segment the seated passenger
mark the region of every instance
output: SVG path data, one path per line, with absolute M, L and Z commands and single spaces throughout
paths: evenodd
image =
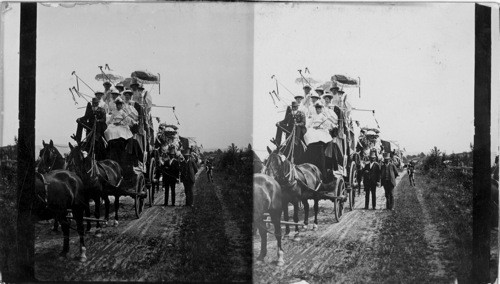
M 117 89 L 113 88 L 111 90 L 111 99 L 109 100 L 107 106 L 109 116 L 110 115 L 117 109 L 116 106 L 116 102 L 115 104 L 116 99 L 120 96 L 120 94 Z
M 316 111 L 316 104 L 320 98 L 317 94 L 312 94 L 310 97 L 311 103 L 307 110 L 306 117 L 307 120 L 310 120 L 314 115 L 315 117 Z
M 333 140 L 329 133 L 332 127 L 332 123 L 328 120 L 327 116 L 323 111 L 323 105 L 320 101 L 315 104 L 315 108 L 316 114 L 308 121 L 307 126 L 307 131 L 305 135 L 304 134 L 304 139 L 307 145 L 318 142 L 328 143 Z
M 115 99 L 116 109 L 111 115 L 107 121 L 108 127 L 104 133 L 105 137 L 108 141 L 120 138 L 122 138 L 126 140 L 134 136 L 130 130 L 130 126 L 132 125 L 132 120 L 128 114 L 123 110 L 123 100 L 120 98 Z
M 324 112 L 331 123 L 333 128 L 338 128 L 338 117 L 334 110 L 334 106 L 331 102 L 331 101 L 333 97 L 332 93 L 328 92 L 323 95 L 324 104 L 323 111 Z
M 141 108 L 139 104 L 131 99 L 133 94 L 131 90 L 126 90 L 122 92 L 122 94 L 124 102 L 124 106 L 123 108 L 124 112 L 128 114 L 131 119 L 136 123 L 138 122 L 138 119 L 141 112 Z

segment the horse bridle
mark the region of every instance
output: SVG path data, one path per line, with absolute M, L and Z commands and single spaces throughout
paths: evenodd
M 269 168 L 272 173 L 273 177 L 276 177 L 276 179 L 280 185 L 283 185 L 290 188 L 296 185 L 298 180 L 294 177 L 292 177 L 293 168 L 290 168 L 290 170 L 287 174 L 283 173 L 279 176 L 280 172 L 276 173 L 276 172 L 273 167 L 269 167 L 268 165 L 270 164 L 270 159 L 268 159 L 265 166 L 267 170 Z M 280 154 L 276 154 L 282 166 L 281 167 L 282 173 L 283 171 L 283 166 L 285 162 Z
M 46 151 L 48 150 L 50 155 L 49 154 L 49 159 L 53 157 L 55 155 L 53 151 L 51 149 L 46 149 L 48 148 L 44 147 L 43 152 L 41 156 L 42 158 L 40 160 L 37 165 L 37 168 L 39 168 L 43 161 L 43 165 L 45 165 L 44 158 Z M 55 163 L 57 159 L 57 157 L 58 156 L 54 157 L 52 164 L 47 168 L 47 172 L 50 172 Z

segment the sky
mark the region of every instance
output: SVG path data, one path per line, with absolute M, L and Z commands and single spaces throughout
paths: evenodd
M 93 78 L 99 71 L 97 66 L 107 64 L 123 76 L 127 76 L 134 70 L 146 69 L 161 74 L 161 95 L 155 85 L 152 90 L 154 104 L 176 106 L 181 136 L 194 137 L 206 148 L 223 148 L 232 143 L 242 148 L 252 141 L 255 150 L 264 151 L 275 131 L 275 122 L 284 118 L 283 104 L 276 108 L 267 92 L 275 90 L 274 74 L 280 83 L 280 94 L 288 103 L 293 97 L 283 86 L 296 94 L 301 93 L 302 86 L 294 83 L 300 69 L 307 67 L 316 80 L 325 81 L 335 74 L 342 74 L 361 79 L 360 98 L 358 89 L 346 89 L 350 103 L 357 108 L 374 109 L 383 139 L 395 140 L 410 153 L 428 152 L 435 146 L 447 153 L 469 151 L 474 131 L 474 4 L 370 4 L 322 3 L 102 3 L 69 8 L 38 5 L 37 98 L 36 144 L 53 139 L 56 144 L 63 145 L 73 141 L 68 137 L 76 131 L 75 119 L 83 115 L 86 102 L 82 100 L 75 106 L 68 89 L 76 84 L 72 70 L 95 89 L 102 89 L 102 84 Z M 18 95 L 19 4 L 9 4 L 8 10 L 2 14 L 3 22 L 4 92 L 3 145 L 11 144 L 18 131 Z M 495 29 L 492 48 L 492 91 L 492 152 L 498 150 L 498 108 L 500 68 L 499 32 Z M 170 109 L 156 108 L 154 114 L 169 122 L 176 122 Z M 355 112 L 354 116 L 368 124 L 375 122 L 370 113 Z M 492 23 L 499 23 L 498 9 L 493 9 Z M 80 84 L 80 89 L 89 95 L 91 90 Z
M 319 81 L 327 81 L 335 74 L 342 74 L 361 79 L 361 96 L 357 88 L 345 89 L 350 103 L 355 107 L 363 109 L 375 109 L 375 117 L 381 127 L 381 139 L 397 141 L 409 153 L 428 153 L 435 146 L 449 154 L 470 151 L 470 144 L 473 140 L 474 126 L 474 4 L 381 4 L 283 3 L 279 4 L 259 3 L 255 8 L 254 115 L 254 134 L 255 149 L 263 153 L 271 138 L 275 135 L 275 122 L 284 118 L 283 105 L 275 106 L 268 92 L 276 89 L 273 74 L 284 87 L 278 85 L 281 96 L 290 101 L 294 94 L 303 93 L 301 84 L 296 84 L 294 80 L 300 76 L 297 70 L 308 68 L 312 77 Z M 499 83 L 498 29 L 496 30 L 492 66 L 495 70 L 492 77 L 497 79 L 492 85 L 492 96 L 495 107 L 492 129 L 492 149 L 498 149 L 498 109 Z M 373 114 L 354 112 L 364 124 L 374 125 Z M 499 23 L 497 8 L 493 16 L 492 23 Z
M 64 145 L 74 141 L 69 138 L 76 130 L 75 119 L 83 115 L 86 110 L 77 108 L 86 106 L 86 101 L 77 98 L 79 105 L 75 104 L 68 89 L 76 85 L 76 78 L 70 74 L 74 71 L 94 90 L 103 90 L 102 82 L 93 79 L 100 71 L 98 67 L 107 64 L 121 75 L 128 78 L 134 70 L 147 70 L 161 75 L 161 95 L 158 91 L 158 85 L 146 85 L 153 95 L 153 104 L 175 107 L 180 123 L 179 135 L 186 137 L 193 137 L 206 148 L 225 148 L 233 143 L 242 148 L 251 143 L 252 121 L 252 107 L 253 8 L 247 4 L 168 3 L 154 4 L 109 3 L 107 4 L 77 5 L 72 8 L 38 5 L 37 58 L 36 145 L 51 139 L 57 144 Z M 17 132 L 17 113 L 18 75 L 19 4 L 11 4 L 11 10 L 4 14 L 5 32 L 5 109 L 4 138 L 1 144 L 11 144 Z M 153 114 L 172 124 L 177 123 L 171 109 L 153 108 Z M 92 91 L 79 82 L 80 91 L 92 95 Z

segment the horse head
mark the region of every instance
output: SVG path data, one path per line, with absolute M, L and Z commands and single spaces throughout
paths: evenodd
M 76 173 L 81 177 L 85 176 L 86 172 L 85 167 L 91 162 L 87 158 L 86 152 L 82 150 L 82 146 L 78 143 L 75 147 L 70 143 L 68 143 L 68 144 L 70 148 L 70 153 L 68 154 L 66 162 L 67 162 L 67 169 Z
M 293 188 L 297 183 L 296 179 L 296 175 L 295 166 L 288 160 L 287 160 L 285 156 L 278 151 L 276 151 L 271 153 L 267 159 L 265 166 L 265 174 L 270 176 L 276 180 L 283 188 L 287 189 Z
M 39 153 L 39 158 L 37 170 L 43 174 L 55 169 L 60 169 L 64 168 L 64 159 L 60 153 L 54 145 L 52 140 L 47 144 L 43 139 L 42 142 L 43 147 Z

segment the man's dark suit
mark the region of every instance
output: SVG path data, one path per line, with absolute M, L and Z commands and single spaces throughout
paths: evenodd
M 104 141 L 102 140 L 104 136 L 104 132 L 107 128 L 106 119 L 106 113 L 104 109 L 100 107 L 96 107 L 94 111 L 91 103 L 88 103 L 86 109 L 85 115 L 77 120 L 78 124 L 75 139 L 80 142 L 81 140 L 83 127 L 87 128 L 86 129 L 86 134 L 88 135 L 93 127 L 95 120 L 97 119 L 96 127 L 95 146 L 95 152 L 97 160 L 101 160 L 105 158 L 105 152 Z M 84 149 L 88 151 L 90 148 L 91 142 L 90 144 L 88 140 L 85 144 Z
M 161 166 L 161 170 L 163 177 L 163 185 L 165 190 L 165 194 L 164 205 L 166 206 L 168 203 L 168 194 L 170 188 L 171 194 L 172 205 L 175 206 L 175 189 L 177 181 L 178 181 L 180 168 L 179 162 L 174 158 L 164 162 Z
M 393 194 L 393 190 L 396 185 L 396 178 L 398 175 L 397 169 L 395 165 L 390 162 L 386 163 L 384 163 L 381 168 L 381 183 L 384 188 L 385 192 L 386 200 L 386 208 L 389 209 L 393 209 L 394 203 Z
M 195 175 L 198 170 L 197 164 L 196 163 L 193 158 L 189 156 L 187 159 L 182 162 L 181 163 L 181 180 L 183 183 L 185 189 L 186 199 L 186 205 L 190 207 L 193 203 L 193 188 L 195 181 Z
M 370 192 L 372 195 L 372 208 L 375 209 L 376 205 L 376 191 L 377 183 L 380 182 L 381 173 L 379 164 L 377 162 L 373 162 L 373 164 L 371 168 L 370 167 L 370 163 L 367 163 L 364 168 L 364 177 L 365 199 L 365 209 L 368 209 L 369 202 L 369 198 Z
M 282 134 L 284 129 L 289 132 L 286 136 L 287 138 L 291 135 L 294 125 L 296 126 L 294 153 L 295 160 L 297 160 L 302 153 L 301 149 L 304 149 L 301 147 L 301 142 L 307 130 L 305 125 L 306 119 L 304 113 L 298 110 L 293 115 L 292 112 L 287 112 L 284 120 L 277 123 L 282 127 L 277 127 L 277 130 L 275 140 L 277 146 L 281 145 Z M 290 146 L 285 149 L 284 153 L 287 157 L 292 145 L 290 142 Z

